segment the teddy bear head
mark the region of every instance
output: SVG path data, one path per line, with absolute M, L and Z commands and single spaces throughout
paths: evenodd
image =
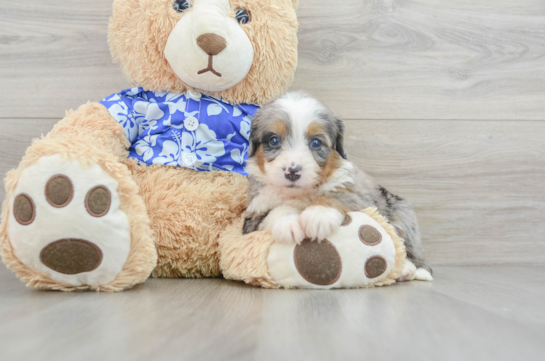
M 297 0 L 115 0 L 109 28 L 109 43 L 114 60 L 122 66 L 124 74 L 132 84 L 148 90 L 182 92 L 195 89 L 235 104 L 245 103 L 261 105 L 282 94 L 291 85 L 297 63 L 297 21 L 295 10 Z

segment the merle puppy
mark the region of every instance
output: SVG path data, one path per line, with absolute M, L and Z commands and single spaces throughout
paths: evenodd
M 422 254 L 420 235 L 416 215 L 407 201 L 389 192 L 348 160 L 343 147 L 344 124 L 321 103 L 302 92 L 291 92 L 262 107 L 257 113 L 252 123 L 250 139 L 250 155 L 247 167 L 249 174 L 249 191 L 247 215 L 244 225 L 244 234 L 259 230 L 271 231 L 276 242 L 298 243 L 307 237 L 320 242 L 341 226 L 346 213 L 375 206 L 389 221 L 404 240 L 407 252 L 407 260 L 400 280 L 432 280 L 431 268 L 427 266 Z

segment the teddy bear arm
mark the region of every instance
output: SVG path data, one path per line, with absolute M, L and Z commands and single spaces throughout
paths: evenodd
M 97 151 L 103 151 L 109 153 L 120 160 L 126 159 L 128 155 L 128 149 L 130 142 L 124 133 L 122 125 L 117 122 L 103 105 L 91 102 L 81 106 L 75 111 L 68 111 L 66 115 L 53 129 L 45 138 L 51 140 L 67 142 L 68 145 L 75 150 L 81 142 L 81 140 L 89 140 Z
M 219 239 L 220 267 L 224 278 L 234 280 L 241 280 L 249 284 L 260 286 L 267 288 L 278 288 L 281 286 L 270 276 L 268 268 L 268 257 L 270 248 L 274 244 L 274 240 L 270 232 L 262 231 L 256 231 L 242 236 L 242 226 L 245 218 L 243 217 L 230 224 L 221 235 Z

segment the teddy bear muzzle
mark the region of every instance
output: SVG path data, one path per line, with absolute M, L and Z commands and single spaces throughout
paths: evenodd
M 248 75 L 254 60 L 254 50 L 252 42 L 240 23 L 232 17 L 232 9 L 229 0 L 200 0 L 192 4 L 191 11 L 187 11 L 178 21 L 169 35 L 164 48 L 164 56 L 177 77 L 190 86 L 200 90 L 209 91 L 222 91 L 230 88 L 241 82 Z

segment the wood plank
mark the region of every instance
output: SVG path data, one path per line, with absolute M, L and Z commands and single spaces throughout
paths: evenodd
M 293 88 L 309 90 L 320 99 L 330 101 L 334 109 L 348 119 L 545 119 L 545 29 L 545 3 L 540 0 L 454 0 L 447 3 L 436 0 L 350 0 L 334 3 L 324 0 L 301 0 L 298 13 L 300 18 L 300 62 Z M 95 101 L 129 86 L 117 65 L 112 63 L 107 44 L 107 26 L 112 0 L 52 0 L 48 1 L 30 0 L 22 2 L 0 0 L 0 101 L 1 117 L 10 117 L 62 118 L 65 109 L 75 108 L 89 100 Z
M 336 111 L 348 119 L 545 119 L 545 29 L 545 3 L 540 0 L 511 1 L 507 0 L 455 0 L 451 1 L 425 0 L 398 1 L 394 0 L 352 0 L 332 3 L 326 0 L 301 1 L 300 16 L 300 59 L 294 88 L 307 89 L 322 100 L 328 100 Z
M 131 86 L 123 79 L 120 68 L 112 62 L 107 42 L 107 28 L 113 0 L 97 0 L 93 1 L 77 0 L 60 0 L 12 2 L 4 0 L 0 0 L 0 77 L 2 84 L 0 88 L 0 116 L 6 118 L 24 117 L 31 118 L 62 118 L 66 109 L 75 109 L 88 101 L 98 101 L 113 93 Z
M 0 137 L 0 151 L 2 155 L 0 162 L 0 176 L 3 179 L 8 171 L 12 169 L 17 168 L 26 150 L 30 145 L 32 140 L 48 133 L 58 121 L 54 119 L 47 119 L 43 120 L 35 119 L 1 119 L 0 123 L 3 133 Z M 3 180 L 0 190 L 0 199 L 3 201 L 6 195 Z
M 545 122 L 529 121 L 383 121 L 347 121 L 346 145 L 351 159 L 359 166 L 377 178 L 384 187 L 408 199 L 414 206 L 420 221 L 426 255 L 433 265 L 517 263 L 545 265 L 545 191 L 542 183 L 545 178 L 545 144 L 543 138 Z M 57 121 L 51 120 L 37 120 L 13 119 L 0 121 L 4 131 L 0 141 L 0 151 L 4 156 L 0 164 L 0 172 L 4 174 L 10 169 L 16 167 L 31 139 L 49 131 Z M 3 188 L 0 193 L 1 200 L 6 196 Z
M 541 300 L 545 297 L 545 287 L 542 273 L 545 269 L 541 267 L 526 267 L 503 265 L 505 266 L 465 267 L 439 267 L 436 272 L 433 287 L 435 291 L 445 295 L 514 321 L 536 326 L 545 326 L 545 308 Z M 523 309 L 529 310 L 531 312 L 518 312 Z M 519 283 L 516 279 L 525 281 Z
M 426 253 L 432 264 L 489 264 L 500 263 L 545 264 L 545 189 L 542 184 L 545 177 L 545 144 L 542 139 L 545 132 L 545 122 L 532 121 L 351 121 L 347 122 L 347 141 L 349 154 L 356 164 L 374 176 L 388 189 L 408 199 L 414 206 L 418 215 Z
M 27 288 L 3 267 L 0 271 L 0 284 L 5 291 L 0 293 L 0 359 L 5 360 L 173 360 L 360 360 L 364 359 L 395 360 L 541 360 L 545 354 L 543 312 L 543 282 L 537 282 L 545 269 L 541 267 L 513 267 L 507 273 L 505 267 L 436 268 L 437 283 L 413 282 L 372 289 L 326 291 L 296 290 L 266 290 L 220 279 L 180 280 L 151 279 L 132 290 L 116 294 L 45 292 Z M 542 317 L 532 320 L 536 313 Z

